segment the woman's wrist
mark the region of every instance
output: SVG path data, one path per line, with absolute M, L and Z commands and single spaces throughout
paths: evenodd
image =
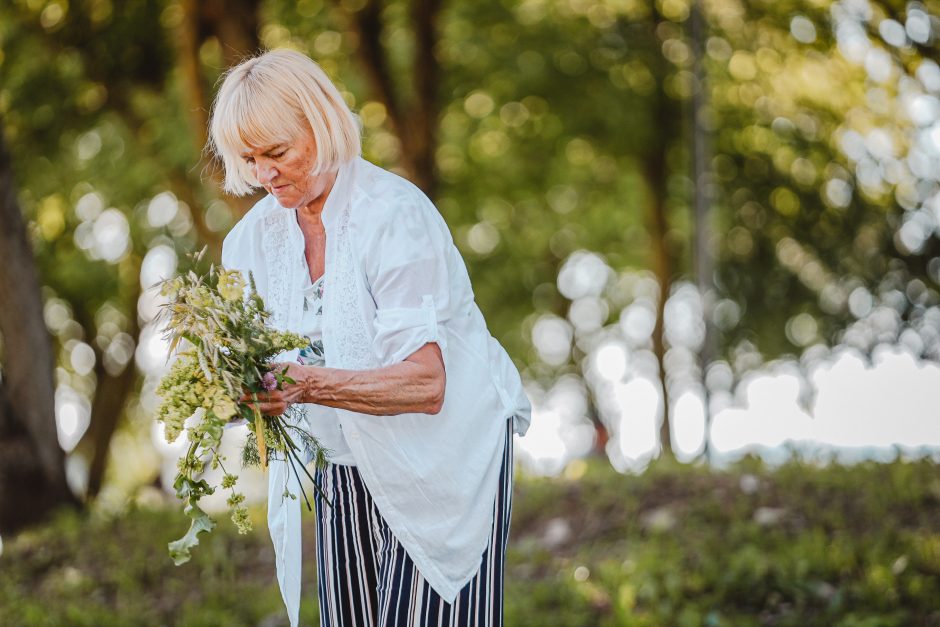
M 302 395 L 302 403 L 317 403 L 319 396 L 317 392 L 317 381 L 321 378 L 325 368 L 309 365 L 304 367 L 303 377 L 301 382 L 303 390 Z

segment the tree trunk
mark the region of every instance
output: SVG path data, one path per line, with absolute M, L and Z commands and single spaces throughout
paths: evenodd
M 651 266 L 657 281 L 660 293 L 657 303 L 656 320 L 652 336 L 653 351 L 657 359 L 662 397 L 662 421 L 660 427 L 661 452 L 663 457 L 673 457 L 671 437 L 670 400 L 665 362 L 664 311 L 671 288 L 671 259 L 667 245 L 668 222 L 666 213 L 665 198 L 666 167 L 665 160 L 666 145 L 665 138 L 660 138 L 660 149 L 649 158 L 646 165 L 650 196 L 647 202 L 647 213 L 646 220 L 651 240 Z
M 197 37 L 201 45 L 209 36 L 215 36 L 218 40 L 222 50 L 223 59 L 226 67 L 230 67 L 250 56 L 257 54 L 260 48 L 259 25 L 260 0 L 200 0 L 195 8 L 199 9 L 200 29 Z
M 587 396 L 588 400 L 587 417 L 591 422 L 594 429 L 595 437 L 593 445 L 589 455 L 593 457 L 610 460 L 607 448 L 610 439 L 610 432 L 605 421 L 601 416 L 599 411 L 595 392 L 588 385 Z
M 78 504 L 66 481 L 63 450 L 59 447 L 55 417 L 52 343 L 44 321 L 39 279 L 23 216 L 17 203 L 11 160 L 0 135 L 0 229 L 0 248 L 3 252 L 3 262 L 0 266 L 0 333 L 3 339 L 2 380 L 0 384 L 0 533 L 8 533 L 41 520 L 58 506 Z
M 110 443 L 116 430 L 130 394 L 134 389 L 136 378 L 136 370 L 133 358 L 117 376 L 109 375 L 103 366 L 96 364 L 95 372 L 99 377 L 91 412 L 89 427 L 75 450 L 84 454 L 89 461 L 86 500 L 93 500 L 100 492 L 110 456 Z
M 690 41 L 694 62 L 695 81 L 692 98 L 691 114 L 694 226 L 693 245 L 696 282 L 701 300 L 705 335 L 699 354 L 699 364 L 701 369 L 705 431 L 702 455 L 707 459 L 710 455 L 709 440 L 709 431 L 711 419 L 709 407 L 709 391 L 704 382 L 705 373 L 715 354 L 715 334 L 711 318 L 712 300 L 714 296 L 713 275 L 714 261 L 709 247 L 710 225 L 710 190 L 708 133 L 701 124 L 707 103 L 706 79 L 703 61 L 704 57 L 705 26 L 701 0 L 694 0 L 691 7 L 690 19 Z
M 412 25 L 415 35 L 415 50 L 412 59 L 413 97 L 407 98 L 395 88 L 386 53 L 382 45 L 383 26 L 381 15 L 383 5 L 380 0 L 369 0 L 358 10 L 349 14 L 350 25 L 360 38 L 357 52 L 374 97 L 386 107 L 391 131 L 398 137 L 402 148 L 401 165 L 408 173 L 410 179 L 432 198 L 437 189 L 438 181 L 434 160 L 437 144 L 437 134 L 439 111 L 438 93 L 440 70 L 434 51 L 438 40 L 437 19 L 441 9 L 441 0 L 415 0 L 411 11 Z
M 74 450 L 89 461 L 87 483 L 85 494 L 86 502 L 95 499 L 101 490 L 110 457 L 110 443 L 123 415 L 127 400 L 134 388 L 137 380 L 137 373 L 133 356 L 120 373 L 112 376 L 104 366 L 104 352 L 94 344 L 96 358 L 95 367 L 96 385 L 88 428 Z M 125 332 L 133 338 L 136 345 L 139 341 L 140 330 L 137 317 L 137 303 L 141 292 L 139 282 L 135 282 L 126 299 L 129 322 Z M 87 330 L 94 329 L 94 312 L 77 311 L 78 322 Z M 138 276 L 141 268 L 137 263 L 131 275 Z
M 669 222 L 666 203 L 668 171 L 667 156 L 670 140 L 676 137 L 679 130 L 676 120 L 677 114 L 675 102 L 665 94 L 664 85 L 668 71 L 666 61 L 661 55 L 654 58 L 655 68 L 654 75 L 658 77 L 659 88 L 655 93 L 652 108 L 656 113 L 650 149 L 646 155 L 645 168 L 649 197 L 646 204 L 646 222 L 651 240 L 651 266 L 659 287 L 659 298 L 657 303 L 656 320 L 652 337 L 653 350 L 658 363 L 662 400 L 662 421 L 660 427 L 661 457 L 674 458 L 672 446 L 669 391 L 665 360 L 666 347 L 664 333 L 664 315 L 666 303 L 670 295 L 673 269 L 672 257 L 668 245 Z M 664 19 L 655 9 L 653 15 L 653 28 Z
M 436 190 L 438 181 L 436 176 L 434 158 L 435 154 L 439 111 L 437 94 L 439 83 L 440 66 L 433 52 L 437 42 L 437 19 L 441 4 L 440 0 L 415 0 L 412 13 L 416 42 L 413 69 L 415 96 L 415 104 L 409 116 L 411 127 L 407 135 L 410 140 L 407 151 L 415 182 L 420 187 L 432 198 Z
M 258 52 L 259 45 L 259 0 L 240 0 L 234 2 L 182 0 L 183 17 L 176 33 L 177 64 L 182 82 L 193 146 L 200 159 L 198 166 L 184 170 L 178 169 L 169 173 L 171 188 L 177 197 L 190 206 L 194 224 L 201 241 L 207 245 L 213 258 L 220 258 L 222 234 L 211 231 L 206 223 L 204 202 L 199 201 L 197 191 L 204 182 L 198 176 L 205 172 L 210 172 L 209 181 L 220 191 L 223 181 L 222 164 L 211 162 L 211 155 L 206 151 L 211 103 L 206 78 L 203 74 L 199 51 L 209 37 L 216 37 L 222 50 L 225 64 L 227 68 Z M 247 197 L 227 197 L 226 202 L 233 209 L 236 216 L 243 216 L 258 199 L 258 194 Z

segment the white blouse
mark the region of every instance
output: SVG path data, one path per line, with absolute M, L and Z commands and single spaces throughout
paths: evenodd
M 358 469 L 384 519 L 430 585 L 447 601 L 452 601 L 477 570 L 489 536 L 505 436 L 505 419 L 512 418 L 515 433 L 524 434 L 530 421 L 530 405 L 512 360 L 489 332 L 474 297 L 465 265 L 439 212 L 415 185 L 358 157 L 342 165 L 321 214 L 328 238 L 325 260 L 322 336 L 327 367 L 365 370 L 398 363 L 430 341 L 440 345 L 447 375 L 444 403 L 439 414 L 409 413 L 387 417 L 307 405 L 309 422 L 317 421 L 316 412 L 335 411 Z M 297 331 L 302 319 L 304 278 L 309 282 L 302 235 L 294 210 L 284 208 L 270 195 L 258 202 L 230 232 L 223 243 L 223 265 L 251 273 L 277 328 Z M 300 502 L 284 497 L 285 489 L 298 495 L 299 485 L 283 459 L 269 463 L 268 523 L 275 549 L 279 583 L 292 625 L 296 624 L 300 597 Z M 297 350 L 281 356 L 281 360 L 296 360 Z
M 299 352 L 298 361 L 303 365 L 325 366 L 326 362 L 322 342 L 322 299 L 324 280 L 322 276 L 315 282 L 311 282 L 308 271 L 303 290 L 304 298 L 303 313 L 298 333 L 307 338 L 311 344 Z M 355 465 L 355 459 L 342 432 L 342 426 L 336 411 L 330 407 L 304 404 L 307 431 L 316 438 L 321 446 L 329 452 L 328 456 L 331 463 L 346 465 Z

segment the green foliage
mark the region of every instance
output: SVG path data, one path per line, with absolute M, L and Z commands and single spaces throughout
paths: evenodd
M 220 523 L 219 529 L 186 566 L 177 568 L 166 556 L 166 543 L 180 534 L 178 513 L 171 510 L 134 509 L 118 517 L 64 515 L 47 526 L 27 531 L 13 539 L 5 538 L 4 554 L 0 559 L 0 612 L 5 626 L 64 625 L 99 627 L 134 625 L 256 625 L 265 621 L 277 626 L 284 610 L 274 579 L 273 551 L 264 531 L 242 537 L 228 520 Z M 301 612 L 305 625 L 315 621 L 316 602 L 308 594 Z
M 601 331 L 616 334 L 619 313 L 640 295 L 623 286 L 651 266 L 646 214 L 658 191 L 650 171 L 651 154 L 666 153 L 666 241 L 675 279 L 691 278 L 692 194 L 705 183 L 691 181 L 688 107 L 694 85 L 688 2 L 448 2 L 439 17 L 436 150 L 437 203 L 467 261 L 478 301 L 492 331 L 531 378 L 546 384 L 565 372 L 578 374 L 597 337 L 578 332 L 571 358 L 558 365 L 541 360 L 531 339 L 534 322 L 546 313 L 568 318 L 574 296 L 559 291 L 557 277 L 566 259 L 581 249 L 597 251 L 613 271 L 600 293 L 586 296 L 599 312 Z M 897 230 L 937 189 L 935 180 L 898 169 L 914 139 L 897 86 L 919 84 L 914 75 L 934 51 L 922 45 L 889 46 L 875 33 L 884 17 L 904 18 L 890 2 L 874 2 L 862 28 L 873 46 L 891 58 L 898 81 L 879 83 L 845 58 L 833 36 L 832 2 L 812 3 L 719 0 L 704 4 L 707 107 L 699 121 L 709 137 L 713 224 L 719 348 L 732 357 L 738 347 L 760 349 L 763 359 L 793 353 L 820 341 L 834 343 L 858 315 L 847 304 L 856 289 L 930 330 L 936 312 L 940 241 L 932 235 L 916 253 L 897 248 Z M 200 80 L 186 82 L 182 52 L 174 53 L 185 8 L 171 1 L 69 3 L 17 0 L 0 6 L 0 115 L 16 162 L 22 204 L 32 224 L 38 263 L 49 292 L 68 305 L 69 324 L 53 329 L 62 348 L 58 381 L 92 398 L 102 379 L 74 372 L 67 354 L 78 340 L 94 346 L 100 364 L 111 340 L 124 331 L 136 342 L 141 263 L 148 251 L 163 244 L 182 254 L 220 236 L 244 207 L 218 200 L 217 186 L 200 164 L 201 123 L 194 125 L 190 114 L 208 107 L 193 85 L 209 86 L 228 58 L 218 37 L 207 37 L 193 60 Z M 295 46 L 317 59 L 363 118 L 365 156 L 388 168 L 401 165 L 401 143 L 377 94 L 356 59 L 363 45 L 350 19 L 358 3 L 264 0 L 257 3 L 264 46 Z M 392 85 L 415 86 L 411 2 L 382 2 L 382 52 Z M 859 182 L 858 167 L 840 148 L 841 132 L 884 129 L 899 153 L 883 163 L 867 163 L 889 176 L 874 188 Z M 106 260 L 90 244 L 92 230 L 128 229 L 126 252 Z M 182 202 L 168 224 L 148 219 L 148 202 L 169 190 Z M 801 43 L 790 32 L 795 17 L 812 22 L 813 43 Z M 107 307 L 119 313 L 114 325 L 99 324 L 98 314 Z M 831 182 L 848 196 L 841 202 L 826 191 Z M 759 360 L 731 359 L 737 372 Z M 126 222 L 98 219 L 113 208 Z M 928 0 L 922 8 L 936 16 L 940 2 Z M 841 89 L 821 90 L 818 84 L 838 84 Z M 251 12 L 250 1 L 231 10 Z M 405 88 L 403 101 L 419 97 Z
M 936 41 L 895 46 L 877 33 L 893 20 L 905 21 L 893 2 L 865 2 L 861 17 L 849 19 L 837 3 L 746 2 L 710 23 L 713 30 L 704 60 L 709 82 L 709 110 L 717 207 L 715 229 L 723 238 L 715 247 L 718 295 L 736 312 L 735 316 L 716 315 L 722 346 L 740 371 L 760 362 L 733 359 L 736 346 L 759 349 L 764 358 L 792 355 L 817 342 L 832 345 L 845 341 L 866 352 L 880 341 L 892 341 L 903 326 L 878 338 L 844 332 L 869 309 L 849 306 L 850 294 L 865 295 L 919 330 L 925 314 L 940 302 L 937 287 L 940 282 L 930 259 L 940 254 L 940 239 L 928 236 L 910 251 L 898 239 L 898 227 L 925 206 L 938 188 L 934 177 L 907 166 L 890 175 L 870 177 L 864 172 L 869 162 L 880 168 L 893 159 L 916 158 L 920 123 L 906 111 L 903 102 L 932 89 L 914 75 L 935 61 Z M 836 41 L 836 32 L 850 23 L 857 28 L 858 40 L 885 60 L 890 78 L 872 71 Z M 846 148 L 846 136 L 885 137 L 892 156 L 879 155 L 877 149 L 854 154 Z M 813 35 L 809 43 L 797 42 L 792 26 L 795 15 L 813 25 Z M 937 350 L 928 331 L 921 350 L 935 360 Z M 926 2 L 923 10 L 936 16 L 940 3 Z M 839 85 L 839 89 L 820 89 L 820 84 Z
M 862 63 L 849 63 L 835 39 L 834 3 L 718 1 L 705 4 L 704 63 L 706 106 L 699 121 L 709 142 L 708 181 L 692 181 L 689 105 L 695 86 L 688 2 L 577 3 L 510 2 L 454 2 L 440 17 L 441 40 L 435 54 L 442 68 L 436 162 L 440 184 L 436 200 L 466 258 L 478 301 L 493 332 L 533 379 L 550 381 L 562 371 L 580 372 L 581 345 L 559 369 L 540 361 L 530 338 L 534 319 L 546 313 L 566 317 L 572 299 L 558 290 L 557 273 L 570 254 L 581 249 L 598 251 L 616 273 L 635 274 L 651 267 L 649 225 L 643 216 L 656 194 L 649 164 L 660 149 L 667 151 L 664 199 L 669 227 L 666 238 L 674 279 L 692 279 L 692 195 L 707 186 L 712 210 L 707 243 L 716 262 L 714 285 L 717 347 L 739 373 L 768 359 L 795 354 L 818 342 L 834 344 L 861 314 L 848 306 L 848 296 L 858 287 L 920 326 L 925 311 L 939 302 L 936 273 L 927 264 L 940 250 L 937 237 L 928 237 L 922 250 L 910 255 L 895 244 L 898 226 L 937 189 L 935 180 L 899 169 L 872 188 L 840 145 L 842 133 L 882 130 L 889 135 L 901 162 L 917 127 L 907 118 L 899 85 L 916 86 L 915 71 L 935 51 L 930 44 L 890 46 L 878 34 L 879 23 L 890 17 L 903 24 L 905 15 L 888 2 L 864 3 L 870 15 L 859 24 L 874 50 L 892 58 L 892 80 L 871 78 Z M 266 23 L 279 26 L 269 44 L 299 46 L 323 64 L 365 114 L 365 156 L 387 166 L 396 166 L 400 155 L 384 112 L 355 63 L 358 41 L 345 10 L 326 3 L 266 2 Z M 408 1 L 385 2 L 386 51 L 393 83 L 409 85 L 413 80 L 407 60 L 414 44 L 408 21 Z M 611 325 L 632 298 L 611 279 L 602 293 L 602 324 Z M 812 24 L 813 42 L 800 42 L 790 31 L 794 17 Z M 738 347 L 760 358 L 735 360 Z M 935 16 L 940 4 L 932 0 L 922 10 Z M 829 187 L 847 190 L 845 199 L 835 198 Z M 819 84 L 838 84 L 839 90 L 820 90 Z
M 687 465 L 657 464 L 640 477 L 621 476 L 602 463 L 571 465 L 567 478 L 517 480 L 506 579 L 506 624 L 513 627 L 716 626 L 896 626 L 940 624 L 936 600 L 940 595 L 940 474 L 930 461 L 819 467 L 794 461 L 774 471 L 748 459 L 729 471 L 711 471 Z M 134 510 L 117 518 L 64 516 L 45 526 L 6 540 L 0 562 L 0 612 L 6 625 L 225 625 L 287 624 L 274 578 L 273 551 L 263 528 L 243 537 L 225 520 L 187 565 L 176 569 L 165 556 L 164 542 L 177 532 L 178 519 L 170 510 Z M 317 625 L 313 516 L 305 516 L 303 625 Z
M 553 615 L 553 625 L 931 625 L 940 623 L 940 613 L 933 601 L 940 593 L 940 476 L 932 462 L 816 467 L 794 461 L 773 472 L 750 460 L 728 473 L 678 465 L 656 467 L 641 478 L 623 478 L 595 463 L 579 481 L 561 479 L 523 482 L 517 491 L 508 585 L 507 624 L 537 626 Z

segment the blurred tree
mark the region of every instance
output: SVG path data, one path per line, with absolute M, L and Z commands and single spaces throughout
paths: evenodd
M 396 135 L 401 145 L 400 163 L 411 179 L 429 195 L 434 197 L 438 184 L 434 159 L 441 96 L 439 83 L 440 65 L 435 55 L 438 38 L 438 19 L 442 4 L 442 0 L 414 0 L 409 8 L 409 27 L 413 36 L 413 52 L 403 81 L 396 80 L 392 73 L 389 48 L 382 43 L 388 39 L 381 11 L 388 4 L 377 0 L 369 0 L 357 8 L 345 11 L 343 2 L 335 2 L 343 18 L 358 40 L 357 55 L 369 84 L 371 96 L 384 106 L 390 130 Z
M 36 221 L 37 258 L 46 285 L 57 295 L 65 298 L 76 327 L 69 327 L 61 339 L 63 348 L 88 347 L 93 365 L 68 375 L 74 387 L 90 386 L 90 423 L 76 449 L 87 462 L 86 497 L 93 498 L 101 487 L 109 455 L 110 443 L 127 401 L 138 383 L 132 357 L 139 329 L 135 307 L 141 294 L 139 276 L 142 253 L 128 231 L 134 225 L 118 208 L 105 209 L 103 191 L 111 187 L 114 202 L 136 203 L 148 177 L 134 181 L 132 167 L 119 167 L 110 178 L 91 163 L 100 153 L 113 163 L 123 153 L 128 129 L 142 126 L 135 100 L 141 88 L 154 91 L 161 90 L 169 67 L 165 44 L 147 35 L 158 16 L 159 5 L 153 2 L 117 7 L 19 4 L 7 10 L 4 49 L 10 56 L 6 85 L 11 95 L 9 127 L 14 134 L 15 155 L 23 162 L 45 162 L 56 172 L 31 170 L 23 177 L 29 213 Z M 66 194 L 75 203 L 84 197 L 88 215 L 75 215 L 91 231 L 83 242 L 78 236 L 82 230 L 63 213 Z M 85 148 L 62 153 L 63 140 L 84 141 Z M 69 225 L 76 229 L 74 239 L 62 237 Z M 66 363 L 75 368 L 75 358 Z
M 618 407 L 614 385 L 636 376 L 660 378 L 663 451 L 670 449 L 670 412 L 692 373 L 701 387 L 702 367 L 688 369 L 689 355 L 710 342 L 739 374 L 767 359 L 858 336 L 857 326 L 883 304 L 926 337 L 934 315 L 940 263 L 935 235 L 936 157 L 930 135 L 937 105 L 934 23 L 938 3 L 704 1 L 698 37 L 690 23 L 691 0 L 622 3 L 404 0 L 377 2 L 151 0 L 127 3 L 16 0 L 0 8 L 0 103 L 41 275 L 58 355 L 56 384 L 90 400 L 90 424 L 76 450 L 90 468 L 88 495 L 101 487 L 112 436 L 141 390 L 133 358 L 149 328 L 151 262 L 169 249 L 171 256 L 207 243 L 216 252 L 224 233 L 253 200 L 219 199 L 216 188 L 219 171 L 201 158 L 213 82 L 226 67 L 258 47 L 296 46 L 319 61 L 363 119 L 365 156 L 408 176 L 434 196 L 466 258 L 490 330 L 511 350 L 539 397 L 564 384 L 571 406 L 593 420 L 599 448 L 629 408 Z M 713 254 L 716 271 L 700 270 L 699 287 L 716 282 L 714 308 L 704 307 L 717 332 L 707 341 L 670 331 L 668 309 L 694 272 L 691 241 L 698 228 L 696 255 Z M 714 235 L 703 244 L 692 207 L 710 211 Z M 692 138 L 713 139 L 711 155 L 695 157 Z M 599 354 L 622 345 L 627 352 L 600 367 Z M 843 84 L 840 90 L 819 90 L 819 84 Z
M 659 290 L 655 320 L 652 336 L 653 351 L 658 364 L 662 415 L 659 437 L 662 456 L 673 457 L 670 414 L 670 394 L 666 363 L 667 344 L 665 337 L 665 309 L 678 263 L 669 247 L 670 223 L 668 206 L 668 181 L 670 174 L 668 152 L 671 146 L 682 137 L 684 129 L 683 111 L 679 100 L 669 94 L 666 85 L 670 72 L 668 59 L 663 56 L 655 38 L 645 46 L 649 51 L 648 64 L 657 88 L 651 92 L 649 105 L 654 113 L 653 123 L 656 131 L 649 136 L 649 141 L 642 156 L 650 198 L 646 203 L 646 222 L 651 244 L 650 266 L 656 278 Z M 669 22 L 655 5 L 651 9 L 651 24 L 653 33 L 661 25 Z
M 3 376 L 0 380 L 0 533 L 8 533 L 40 520 L 56 507 L 77 504 L 66 481 L 63 452 L 58 443 L 54 406 L 54 391 L 52 383 L 53 355 L 50 337 L 43 321 L 40 280 L 36 270 L 24 220 L 16 199 L 16 187 L 10 161 L 3 138 L 0 133 L 0 219 L 4 226 L 0 231 L 0 250 L 4 250 L 4 262 L 0 266 L 0 329 L 3 338 L 2 353 Z
M 173 192 L 195 209 L 196 225 L 200 240 L 209 246 L 215 259 L 219 257 L 224 233 L 208 228 L 205 222 L 202 197 L 208 194 L 214 196 L 212 189 L 204 189 L 206 181 L 199 177 L 208 170 L 211 174 L 210 182 L 220 188 L 222 181 L 221 169 L 206 158 L 209 119 L 211 84 L 224 69 L 255 53 L 259 47 L 259 0 L 240 0 L 236 2 L 184 0 L 177 4 L 169 4 L 167 10 L 172 11 L 168 32 L 160 35 L 175 36 L 177 69 L 183 102 L 188 114 L 188 124 L 193 153 L 204 155 L 197 165 L 184 166 L 180 163 L 170 174 Z M 242 198 L 229 197 L 227 201 L 237 215 L 243 215 L 260 196 L 255 195 Z M 204 63 L 203 57 L 211 57 L 210 63 Z
M 705 23 L 702 0 L 692 0 L 690 7 L 688 37 L 694 77 L 690 106 L 692 163 L 691 170 L 694 221 L 693 226 L 692 253 L 695 281 L 702 303 L 704 330 L 698 362 L 700 373 L 704 373 L 716 356 L 715 338 L 713 316 L 713 302 L 715 298 L 714 271 L 714 253 L 709 244 L 712 238 L 711 209 L 712 202 L 711 195 L 714 184 L 710 166 L 710 134 L 703 124 L 703 118 L 708 115 L 707 80 L 705 68 L 706 40 Z M 708 408 L 710 404 L 708 387 L 703 385 L 705 433 L 709 433 L 711 418 Z M 707 459 L 709 454 L 709 441 L 706 437 L 702 453 Z
M 93 498 L 100 490 L 109 458 L 110 441 L 139 382 L 132 360 L 140 331 L 137 308 L 142 295 L 141 263 L 151 245 L 163 241 L 187 250 L 201 240 L 218 250 L 228 210 L 216 207 L 215 225 L 206 223 L 214 188 L 204 185 L 196 164 L 204 141 L 208 100 L 181 102 L 178 97 L 191 91 L 177 88 L 173 72 L 192 58 L 181 53 L 175 61 L 170 41 L 188 20 L 197 22 L 195 52 L 209 40 L 221 41 L 227 57 L 234 60 L 253 51 L 257 44 L 257 24 L 251 20 L 251 10 L 228 14 L 219 3 L 201 3 L 199 16 L 186 15 L 177 4 L 153 1 L 119 6 L 16 3 L 0 13 L 0 41 L 6 57 L 3 90 L 15 155 L 21 163 L 33 164 L 22 177 L 27 213 L 34 220 L 38 262 L 51 293 L 63 299 L 73 324 L 61 325 L 58 336 L 66 358 L 57 378 L 91 398 L 89 426 L 74 450 L 87 461 L 86 497 Z M 170 190 L 174 222 L 155 229 L 143 201 L 161 190 Z M 69 356 L 77 345 L 92 349 L 91 369 L 75 372 Z M 199 114 L 190 122 L 191 133 L 179 132 L 187 110 Z
M 847 342 L 867 352 L 878 342 L 898 340 L 907 328 L 918 334 L 906 336 L 917 354 L 936 359 L 940 356 L 933 333 L 921 334 L 940 299 L 936 288 L 940 275 L 929 270 L 940 253 L 936 215 L 930 204 L 940 200 L 937 161 L 940 145 L 927 136 L 938 114 L 938 89 L 935 29 L 940 2 L 830 2 L 814 8 L 791 2 L 721 6 L 710 18 L 715 32 L 708 45 L 716 147 L 715 167 L 722 192 L 719 230 L 727 237 L 713 243 L 719 259 L 719 292 L 726 300 L 717 309 L 725 354 L 740 372 L 778 356 L 797 353 L 811 346 Z M 891 322 L 879 332 L 860 332 L 870 314 L 879 309 Z M 821 89 L 822 85 L 839 85 L 839 89 Z

